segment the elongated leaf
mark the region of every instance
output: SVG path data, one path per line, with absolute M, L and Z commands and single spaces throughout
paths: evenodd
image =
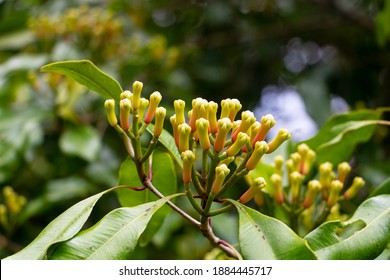
M 382 195 L 368 199 L 360 205 L 353 216 L 347 222 L 333 221 L 326 222 L 305 237 L 311 247 L 315 250 L 315 254 L 321 259 L 374 259 L 380 255 L 386 247 L 390 239 L 390 195 Z
M 183 165 L 182 161 L 181 156 L 177 147 L 175 144 L 175 141 L 172 135 L 164 129 L 161 134 L 158 140 L 170 153 L 173 157 L 175 161 L 182 170 Z M 153 124 L 149 124 L 148 128 L 147 126 L 147 130 L 152 136 L 153 134 L 154 126 Z
M 137 244 L 139 238 L 153 215 L 174 195 L 169 197 L 130 208 L 119 208 L 114 210 L 108 214 L 93 227 L 78 234 L 73 238 L 64 243 L 58 244 L 49 259 L 93 259 L 106 260 L 125 259 L 130 252 L 134 249 Z
M 271 217 L 265 215 L 234 200 L 228 200 L 237 208 L 239 215 L 239 243 L 243 257 L 247 259 L 316 259 L 316 257 L 312 251 L 308 246 L 306 241 L 297 235 L 286 225 L 280 221 Z
M 155 150 L 153 154 L 152 167 L 152 183 L 165 197 L 177 192 L 177 178 L 173 162 L 168 152 L 160 150 Z M 118 197 L 122 206 L 130 207 L 157 200 L 158 198 L 148 190 L 139 191 L 135 191 L 128 189 L 118 189 Z M 119 185 L 127 185 L 141 187 L 142 183 L 140 182 L 135 164 L 129 157 L 128 159 L 123 162 L 120 168 L 119 175 Z M 148 243 L 153 236 L 161 226 L 166 216 L 171 212 L 171 208 L 167 206 L 161 209 L 153 218 L 143 236 L 140 242 L 144 245 L 144 244 Z
M 371 197 L 383 194 L 390 194 L 390 178 L 389 178 L 383 182 L 370 194 L 370 198 Z
M 122 88 L 118 82 L 95 66 L 91 61 L 85 60 L 72 60 L 66 61 L 57 62 L 45 65 L 40 70 L 44 72 L 53 72 L 63 74 L 74 79 L 81 84 L 92 90 L 96 92 L 105 98 L 112 98 L 119 102 L 120 93 L 122 92 Z
M 366 110 L 337 115 L 331 118 L 326 122 L 317 135 L 304 142 L 317 152 L 317 161 L 320 162 L 330 161 L 334 164 L 349 160 L 356 146 L 361 143 L 368 141 L 371 138 L 378 120 L 380 116 L 380 112 Z
M 29 260 L 44 259 L 50 246 L 56 243 L 64 241 L 69 239 L 79 232 L 92 211 L 93 208 L 97 201 L 106 193 L 111 191 L 116 188 L 111 188 L 85 199 L 69 208 L 54 220 L 40 233 L 38 237 L 22 250 L 6 259 L 25 259 Z

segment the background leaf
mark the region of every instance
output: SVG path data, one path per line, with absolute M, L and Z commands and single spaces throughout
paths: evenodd
M 256 211 L 238 202 L 228 199 L 237 208 L 239 215 L 239 243 L 243 257 L 247 259 L 316 259 L 315 255 L 307 245 L 305 240 L 296 235 L 289 227 L 280 221 Z
M 370 195 L 370 197 L 371 197 L 383 194 L 390 194 L 390 176 L 388 179 L 383 182 L 376 188 L 374 190 Z
M 81 84 L 92 90 L 96 92 L 105 98 L 112 98 L 119 102 L 120 93 L 123 91 L 119 83 L 118 82 L 95 66 L 91 61 L 87 60 L 71 60 L 69 61 L 65 61 L 57 62 L 45 65 L 39 70 L 46 72 L 53 72 L 63 74 L 70 77 L 74 79 Z
M 129 208 L 118 208 L 109 213 L 95 225 L 91 228 L 79 233 L 73 238 L 66 242 L 59 244 L 51 254 L 50 259 L 87 259 L 112 260 L 125 259 L 130 252 L 134 249 L 140 236 L 145 229 L 152 216 L 173 196 L 169 196 L 155 201 Z
M 331 221 L 324 223 L 305 237 L 309 244 L 315 251 L 316 255 L 321 259 L 373 259 L 380 255 L 386 247 L 390 239 L 390 195 L 384 195 L 371 198 L 362 203 L 358 208 L 353 216 L 347 222 Z
M 173 162 L 169 153 L 161 150 L 155 150 L 153 153 L 152 173 L 153 173 L 152 183 L 165 197 L 177 192 L 177 178 Z M 119 189 L 117 193 L 120 202 L 122 206 L 130 207 L 157 200 L 158 198 L 150 191 L 146 189 L 142 191 L 136 191 L 128 189 Z M 122 163 L 119 172 L 119 185 L 128 185 L 137 187 L 141 187 L 142 183 L 140 182 L 135 164 L 130 158 L 129 158 Z M 140 243 L 143 245 L 149 242 L 153 236 L 161 226 L 165 218 L 171 211 L 170 207 L 166 206 L 156 213 L 142 237 Z
M 61 150 L 66 154 L 78 156 L 90 162 L 94 161 L 98 156 L 100 151 L 101 145 L 100 138 L 96 129 L 91 126 L 69 126 L 61 136 L 59 143 Z
M 113 187 L 83 200 L 69 208 L 54 220 L 40 233 L 38 237 L 22 250 L 17 253 L 6 258 L 7 259 L 25 259 L 29 260 L 44 259 L 50 246 L 56 243 L 67 240 L 73 237 L 82 227 L 92 211 L 93 208 L 97 201 L 106 193 L 114 189 Z
M 327 161 L 337 164 L 341 162 L 349 160 L 356 146 L 360 143 L 368 141 L 371 137 L 374 131 L 376 122 L 372 122 L 380 119 L 380 114 L 378 111 L 362 110 L 361 111 L 351 112 L 347 114 L 341 114 L 330 118 L 323 126 L 317 135 L 305 142 L 310 148 L 316 151 L 317 157 L 317 162 L 321 163 Z

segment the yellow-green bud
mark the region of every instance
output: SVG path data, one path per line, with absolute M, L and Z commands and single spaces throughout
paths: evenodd
M 230 172 L 230 169 L 224 164 L 220 164 L 222 165 L 218 165 L 215 169 L 215 177 L 212 186 L 212 190 L 210 190 L 214 193 L 218 193 L 221 188 L 226 177 Z
M 304 143 L 297 145 L 297 151 L 301 156 L 303 160 L 305 158 L 307 154 L 310 149 L 308 145 Z
M 338 177 L 337 179 L 343 183 L 344 183 L 346 178 L 348 174 L 351 170 L 351 167 L 348 162 L 343 162 L 339 164 L 338 165 Z
M 273 188 L 273 192 L 274 198 L 277 203 L 282 204 L 284 203 L 284 194 L 282 184 L 282 177 L 278 174 L 273 174 L 270 178 L 271 183 Z
M 292 202 L 297 202 L 299 198 L 301 187 L 301 185 L 303 181 L 303 177 L 298 171 L 294 171 L 296 172 L 290 173 L 289 177 L 291 192 Z
M 207 100 L 203 99 L 202 99 L 197 102 L 196 106 L 198 109 L 198 119 L 201 118 L 207 119 L 208 117 L 209 106 L 209 102 Z
M 170 122 L 172 126 L 173 131 L 173 135 L 175 142 L 176 146 L 179 147 L 179 135 L 178 126 L 176 122 L 176 116 L 175 114 L 170 117 Z
M 192 167 L 195 160 L 195 156 L 193 152 L 190 150 L 188 150 L 183 152 L 182 151 L 181 155 L 183 162 L 183 167 L 182 174 L 183 182 L 186 184 L 190 183 L 191 181 Z
M 212 101 L 210 101 L 209 104 L 209 114 L 208 112 L 209 127 L 210 131 L 212 134 L 216 134 L 218 130 L 217 123 L 217 116 L 218 104 Z
M 321 184 L 323 191 L 325 188 L 325 190 L 329 188 L 332 180 L 333 180 L 333 167 L 332 163 L 328 162 L 327 162 L 320 164 L 319 171 L 320 175 L 319 180 Z
M 221 160 L 219 164 L 224 164 L 228 166 L 228 165 L 234 161 L 235 157 L 233 156 L 229 157 L 228 157 L 222 160 Z
M 283 168 L 284 158 L 282 156 L 278 155 L 279 156 L 275 156 L 274 161 L 274 163 L 275 173 L 281 176 L 282 176 L 283 172 Z
M 201 119 L 196 120 L 196 124 L 199 140 L 202 149 L 206 151 L 210 149 L 210 142 L 208 133 L 209 129 L 209 121 L 203 118 L 199 118 Z
M 303 202 L 303 206 L 304 208 L 308 208 L 312 206 L 314 202 L 316 197 L 320 191 L 321 189 L 321 185 L 319 181 L 317 180 L 312 180 L 308 182 L 308 189 L 306 193 L 306 196 Z
M 149 100 L 146 99 L 146 98 L 142 98 L 141 97 L 140 102 L 138 109 L 138 122 L 141 122 L 143 118 L 144 112 L 148 106 L 149 104 Z
M 241 117 L 241 121 L 239 126 L 235 132 L 233 133 L 231 138 L 233 142 L 237 140 L 236 139 L 239 133 L 242 132 L 246 133 L 251 126 L 256 122 L 256 119 L 252 111 L 247 110 L 247 111 L 242 112 Z
M 242 132 L 240 132 L 235 142 L 228 148 L 226 152 L 228 157 L 231 157 L 236 155 L 243 147 L 248 142 L 250 138 L 246 133 Z
M 365 181 L 360 177 L 355 177 L 352 184 L 347 190 L 344 194 L 344 199 L 348 200 L 354 197 L 358 192 L 365 184 Z
M 163 127 L 166 114 L 166 109 L 163 107 L 159 107 L 156 109 L 155 118 L 154 135 L 155 137 L 159 137 L 161 134 L 163 130 Z
M 149 106 L 146 114 L 144 120 L 145 123 L 148 124 L 151 122 L 154 117 L 156 110 L 162 98 L 162 96 L 157 90 L 150 95 L 149 102 Z
M 251 170 L 255 169 L 255 168 L 262 157 L 268 150 L 268 146 L 266 142 L 264 141 L 258 141 L 260 142 L 256 142 L 253 152 L 246 164 L 246 169 L 250 171 Z
M 277 135 L 268 145 L 269 149 L 267 152 L 268 154 L 273 152 L 274 151 L 285 141 L 289 139 L 290 139 L 291 136 L 288 130 L 286 129 L 282 129 L 280 130 L 279 130 Z
M 337 180 L 333 180 L 330 185 L 329 198 L 328 196 L 327 202 L 327 206 L 330 207 L 331 207 L 336 204 L 339 197 L 339 194 L 343 187 L 343 183 L 341 181 Z
M 221 110 L 220 119 L 227 118 L 228 118 L 233 122 L 229 117 L 230 113 L 233 109 L 235 105 L 234 104 L 230 98 L 228 98 L 221 101 Z
M 241 110 L 242 106 L 240 103 L 241 102 L 237 99 L 231 99 L 231 101 L 230 101 L 232 105 L 231 108 L 231 110 L 228 117 L 229 117 L 232 122 L 233 122 L 238 112 Z M 244 129 L 243 131 L 245 132 Z
M 221 118 L 223 119 L 219 119 L 217 124 L 218 126 L 218 131 L 215 139 L 214 146 L 214 150 L 218 153 L 222 151 L 224 147 L 226 140 L 226 138 L 233 125 L 230 119 L 228 118 Z
M 127 98 L 123 98 L 125 99 L 120 100 L 120 124 L 122 128 L 124 131 L 128 131 L 130 128 L 130 117 L 131 101 Z
M 117 118 L 115 112 L 115 103 L 114 99 L 109 99 L 105 101 L 104 106 L 106 110 L 107 116 L 108 121 L 111 126 L 116 126 L 118 122 L 117 123 Z
M 266 186 L 266 182 L 264 178 L 262 177 L 257 177 L 253 182 L 253 183 L 247 191 L 242 195 L 241 196 L 239 200 L 241 203 L 245 203 L 249 202 L 252 198 L 254 198 L 257 193 L 261 192 L 262 189 Z
M 127 90 L 123 91 L 120 95 L 120 100 L 127 98 L 128 99 L 131 101 L 132 101 L 133 95 L 129 90 Z
M 252 143 L 253 148 L 256 142 L 265 140 L 266 136 L 271 128 L 276 124 L 276 123 L 272 115 L 270 114 L 266 115 L 261 118 L 261 124 L 260 128 L 257 133 L 252 142 Z
M 192 132 L 195 132 L 196 130 L 196 121 L 199 117 L 200 109 L 204 103 L 204 102 L 208 102 L 207 101 L 201 98 L 197 98 L 192 101 L 192 110 L 189 122 L 190 127 L 192 128 Z M 204 105 L 203 108 L 204 110 Z M 202 112 L 203 114 L 203 111 Z M 206 116 L 207 118 L 207 115 Z
M 185 101 L 179 99 L 174 101 L 174 106 L 176 118 L 177 125 L 179 125 L 183 123 L 185 123 Z
M 178 126 L 179 140 L 179 151 L 182 152 L 189 150 L 189 139 L 191 132 L 191 128 L 187 123 L 183 123 Z
M 135 81 L 132 86 L 133 92 L 133 98 L 132 103 L 133 109 L 138 110 L 140 103 L 141 96 L 141 92 L 143 87 L 143 83 L 138 81 Z

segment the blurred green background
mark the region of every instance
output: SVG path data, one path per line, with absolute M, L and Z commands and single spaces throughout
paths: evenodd
M 118 168 L 126 156 L 119 137 L 107 126 L 102 98 L 64 76 L 38 72 L 41 66 L 54 61 L 74 59 L 89 59 L 104 71 L 117 79 L 126 90 L 136 80 L 143 81 L 145 97 L 155 90 L 162 92 L 164 105 L 171 116 L 173 100 L 180 98 L 189 103 L 198 96 L 218 102 L 225 98 L 238 98 L 245 108 L 254 110 L 258 117 L 265 113 L 274 113 L 276 120 L 291 129 L 295 141 L 305 140 L 313 135 L 329 117 L 336 113 L 363 108 L 390 107 L 390 1 L 344 0 L 289 1 L 253 0 L 130 1 L 118 0 L 63 1 L 59 0 L 0 0 L 0 190 L 9 185 L 27 201 L 20 214 L 8 217 L 0 229 L 0 257 L 12 254 L 32 241 L 49 222 L 75 202 L 108 187 L 116 185 Z M 147 250 L 137 249 L 133 258 L 199 259 L 211 249 L 209 243 L 196 231 L 184 226 L 179 216 L 172 214 Z M 369 189 L 382 183 L 390 174 L 390 139 L 387 127 L 378 127 L 374 137 L 367 143 L 360 145 L 351 160 L 355 173 L 365 178 Z M 111 209 L 119 205 L 114 194 L 99 202 L 89 223 L 94 223 Z M 227 240 L 235 240 L 235 220 L 228 217 L 219 222 L 216 218 L 216 230 Z M 8 194 L 5 190 L 0 197 L 2 202 Z M 226 231 L 226 224 L 232 231 Z

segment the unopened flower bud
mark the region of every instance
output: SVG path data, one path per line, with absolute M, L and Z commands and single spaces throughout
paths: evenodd
M 231 138 L 233 142 L 237 140 L 236 139 L 239 133 L 242 132 L 246 133 L 251 126 L 256 122 L 256 119 L 252 111 L 247 110 L 247 111 L 242 112 L 241 117 L 241 121 L 239 126 L 235 132 L 233 133 Z
M 122 100 L 126 98 L 130 100 L 131 101 L 132 101 L 133 95 L 129 90 L 127 90 L 123 91 L 120 95 L 120 100 Z
M 6 228 L 8 225 L 8 212 L 6 206 L 4 204 L 0 204 L 0 224 L 4 227 Z
M 235 99 L 231 99 L 230 103 L 231 101 L 231 105 L 232 103 L 231 110 L 228 117 L 233 122 L 237 114 L 241 109 L 242 107 L 239 100 L 234 98 Z
M 319 180 L 321 184 L 323 190 L 325 190 L 329 188 L 332 180 L 333 180 L 333 167 L 332 163 L 328 162 L 327 162 L 320 164 L 319 171 L 320 175 Z
M 273 174 L 270 178 L 273 190 L 273 194 L 274 198 L 277 203 L 282 204 L 284 203 L 284 195 L 282 183 L 282 178 L 281 176 L 277 174 Z
M 210 190 L 214 193 L 218 193 L 218 192 L 221 188 L 225 179 L 230 172 L 230 169 L 224 164 L 220 164 L 222 165 L 218 165 L 215 169 L 215 177 L 212 186 L 212 190 Z
M 179 151 L 182 152 L 189 150 L 189 139 L 191 131 L 191 127 L 186 123 L 183 123 L 178 126 L 179 140 Z
M 150 95 L 149 102 L 149 106 L 146 114 L 144 120 L 145 123 L 148 124 L 151 122 L 154 117 L 156 110 L 162 98 L 161 94 L 157 91 L 155 91 Z
M 163 130 L 163 127 L 166 114 L 166 109 L 163 107 L 159 107 L 156 109 L 155 118 L 154 135 L 155 137 L 159 137 L 161 134 Z
M 317 180 L 312 180 L 308 182 L 308 190 L 307 190 L 305 198 L 303 202 L 303 206 L 304 208 L 308 208 L 312 206 L 314 202 L 316 197 L 320 191 L 321 189 L 321 185 L 319 181 Z
M 257 177 L 253 182 L 253 183 L 247 191 L 242 195 L 241 196 L 239 200 L 241 203 L 245 203 L 249 202 L 252 198 L 254 198 L 257 193 L 261 192 L 262 189 L 266 186 L 266 182 L 264 178 L 262 177 Z
M 185 123 L 185 101 L 179 99 L 174 101 L 174 108 L 176 117 L 176 121 L 177 125 L 179 125 L 183 123 Z
M 354 197 L 358 192 L 365 184 L 365 181 L 360 177 L 355 177 L 352 184 L 347 190 L 344 194 L 344 199 L 348 200 Z
M 280 130 L 279 130 L 277 135 L 268 145 L 269 149 L 267 152 L 268 154 L 273 152 L 274 151 L 285 141 L 289 139 L 290 139 L 291 136 L 288 130 L 286 129 L 282 129 Z
M 143 87 L 143 83 L 138 81 L 135 81 L 132 86 L 133 92 L 133 98 L 132 103 L 133 109 L 138 110 L 140 103 L 141 96 L 141 92 Z
M 343 183 L 341 181 L 337 180 L 333 180 L 330 185 L 329 196 L 327 200 L 327 206 L 330 207 L 334 206 L 336 204 L 339 197 L 339 194 L 343 187 Z
M 149 100 L 145 99 L 147 98 L 142 98 L 141 97 L 140 102 L 138 109 L 138 122 L 141 122 L 143 118 L 144 113 L 149 104 Z
M 347 176 L 351 169 L 351 167 L 348 162 L 343 162 L 339 164 L 338 165 L 338 175 L 337 179 L 343 183 L 344 183 Z
M 264 154 L 268 151 L 268 146 L 266 142 L 264 141 L 259 141 L 261 142 L 256 142 L 253 152 L 246 164 L 246 169 L 250 171 L 251 170 L 255 169 L 258 163 L 261 159 Z
M 228 165 L 234 161 L 235 157 L 233 156 L 229 157 L 228 157 L 222 160 L 221 160 L 219 164 L 224 164 L 228 166 Z
M 130 127 L 130 117 L 131 101 L 127 98 L 120 100 L 120 123 L 121 127 L 124 131 L 128 131 Z
M 275 156 L 274 161 L 274 169 L 275 169 L 274 173 L 279 174 L 281 177 L 283 173 L 283 168 L 284 158 L 282 156 L 278 155 L 279 156 Z
M 176 116 L 175 114 L 170 117 L 170 122 L 172 126 L 173 134 L 173 135 L 175 142 L 176 146 L 179 147 L 179 136 L 178 125 L 176 123 Z
M 114 99 L 109 99 L 105 101 L 104 106 L 106 110 L 108 122 L 109 122 L 111 126 L 116 126 L 117 124 L 117 118 L 115 112 L 115 103 Z
M 209 121 L 203 118 L 199 118 L 201 119 L 196 120 L 196 124 L 199 140 L 202 149 L 206 151 L 210 149 L 210 142 L 208 133 L 209 129 Z
M 271 128 L 276 124 L 276 123 L 272 115 L 270 114 L 266 115 L 261 118 L 261 124 L 260 128 L 257 133 L 253 141 L 252 142 L 252 146 L 254 146 L 256 142 L 265 140 L 266 136 Z
M 204 106 L 202 107 L 203 103 L 208 101 L 201 98 L 197 98 L 192 101 L 192 107 L 191 114 L 189 122 L 190 127 L 192 128 L 192 132 L 195 132 L 196 130 L 196 120 L 200 118 L 200 110 L 201 106 L 204 110 Z M 203 114 L 203 111 L 202 112 Z M 207 118 L 207 115 L 206 116 Z
M 183 182 L 186 184 L 190 183 L 191 181 L 192 167 L 195 160 L 195 156 L 193 152 L 190 150 L 188 150 L 183 152 L 182 151 L 181 155 L 183 162 L 183 167 L 182 174 Z
M 303 181 L 303 177 L 299 172 L 295 171 L 296 172 L 290 173 L 289 177 L 291 192 L 292 201 L 295 202 L 297 202 L 299 198 L 301 187 L 301 185 Z
M 218 126 L 218 131 L 215 139 L 214 146 L 214 150 L 218 153 L 222 151 L 224 147 L 226 140 L 226 138 L 233 125 L 229 118 L 221 118 L 223 119 L 219 119 L 217 124 Z
M 209 108 L 209 102 L 207 100 L 203 99 L 202 99 L 200 100 L 199 100 L 196 106 L 198 107 L 198 119 L 201 118 L 203 118 L 207 120 L 208 116 Z
M 227 118 L 229 118 L 230 113 L 234 107 L 234 103 L 232 102 L 230 98 L 228 98 L 221 101 L 221 110 L 220 119 Z M 233 120 L 230 121 L 233 122 Z
M 228 148 L 226 152 L 228 157 L 235 156 L 245 145 L 249 140 L 250 138 L 246 133 L 242 132 L 240 132 L 235 142 Z
M 208 116 L 210 133 L 215 134 L 216 134 L 218 130 L 217 123 L 217 116 L 218 104 L 210 100 L 208 108 L 209 106 Z

